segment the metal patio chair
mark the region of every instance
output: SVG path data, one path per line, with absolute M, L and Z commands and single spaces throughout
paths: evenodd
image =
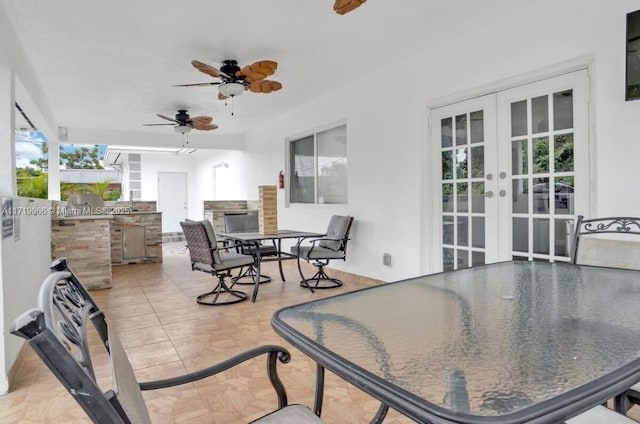
M 326 233 L 320 237 L 314 236 L 301 238 L 297 244 L 291 248 L 291 253 L 297 256 L 297 263 L 299 272 L 302 279 L 300 283 L 302 287 L 309 288 L 312 292 L 316 289 L 325 289 L 339 287 L 342 285 L 342 281 L 336 278 L 333 278 L 326 274 L 324 267 L 332 260 L 346 260 L 347 246 L 349 240 L 349 235 L 353 221 L 353 217 L 347 216 L 333 215 L 330 220 Z M 306 278 L 302 271 L 300 260 L 302 260 L 312 263 L 317 269 L 316 273 L 310 278 Z M 303 241 L 311 244 L 302 246 Z
M 573 264 L 591 265 L 640 270 L 640 217 L 603 217 L 586 219 L 580 214 L 576 222 L 573 238 L 571 256 Z M 619 412 L 625 413 L 635 404 L 640 404 L 640 383 L 635 385 L 622 395 L 616 398 L 614 402 L 614 408 Z
M 254 358 L 265 355 L 267 359 L 267 375 L 274 389 L 277 399 L 277 410 L 252 422 L 257 424 L 288 423 L 321 423 L 320 419 L 307 408 L 301 405 L 288 405 L 286 392 L 277 372 L 277 362 L 288 363 L 291 355 L 285 348 L 273 345 L 264 345 L 239 354 L 212 366 L 180 376 L 160 380 L 138 383 L 125 351 L 104 314 L 75 275 L 66 265 L 66 260 L 55 261 L 51 268 L 56 270 L 45 279 L 39 291 L 38 306 L 23 313 L 10 326 L 11 333 L 27 340 L 31 347 L 63 385 L 91 420 L 97 424 L 151 423 L 150 415 L 142 395 L 142 390 L 153 390 L 171 387 L 192 382 L 218 374 Z M 112 384 L 105 391 L 95 378 L 94 363 L 102 360 L 104 350 L 107 354 L 112 373 Z M 90 320 L 100 339 L 98 349 L 91 349 L 88 334 Z
M 228 285 L 225 281 L 226 277 L 232 278 L 230 271 L 252 265 L 256 262 L 254 256 L 228 251 L 236 246 L 219 247 L 213 227 L 207 219 L 202 221 L 190 221 L 180 222 L 185 238 L 191 261 L 192 270 L 208 273 L 219 279 L 216 286 L 209 292 L 197 296 L 197 303 L 206 305 L 215 306 L 237 303 L 246 300 L 247 294 L 241 291 L 233 290 L 234 280 Z

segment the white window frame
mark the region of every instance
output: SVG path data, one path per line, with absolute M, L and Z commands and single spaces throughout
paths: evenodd
M 346 120 L 341 120 L 301 133 L 285 138 L 285 207 L 296 206 L 317 206 L 323 204 L 318 202 L 318 134 L 338 127 L 345 126 L 345 136 L 347 132 L 347 125 Z M 291 167 L 291 147 L 294 142 L 310 136 L 313 136 L 314 152 L 314 201 L 309 203 L 295 202 L 291 202 L 291 176 L 293 171 Z M 346 203 L 330 203 L 329 206 L 343 206 L 348 204 L 348 199 Z M 348 148 L 347 150 L 347 164 L 348 162 Z

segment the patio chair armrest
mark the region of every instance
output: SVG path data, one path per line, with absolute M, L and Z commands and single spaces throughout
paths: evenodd
M 234 356 L 219 363 L 194 372 L 170 378 L 139 383 L 140 390 L 152 390 L 171 387 L 197 381 L 220 373 L 249 360 L 264 354 L 267 354 L 267 373 L 273 387 L 277 394 L 279 409 L 287 405 L 287 396 L 284 386 L 277 373 L 277 360 L 283 363 L 288 363 L 290 360 L 290 354 L 288 350 L 283 347 L 272 345 L 264 345 Z

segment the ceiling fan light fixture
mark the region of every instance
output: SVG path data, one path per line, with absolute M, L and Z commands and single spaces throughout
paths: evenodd
M 187 125 L 179 125 L 174 127 L 174 131 L 179 132 L 177 133 L 185 134 L 191 131 L 192 129 L 192 127 Z
M 244 92 L 245 88 L 243 84 L 235 82 L 227 82 L 219 86 L 219 91 L 222 96 L 228 97 L 232 97 L 240 95 Z

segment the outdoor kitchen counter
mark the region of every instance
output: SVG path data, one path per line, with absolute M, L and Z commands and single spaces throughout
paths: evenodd
M 63 257 L 67 258 L 69 265 L 89 289 L 110 288 L 112 283 L 112 265 L 162 262 L 162 212 L 147 212 L 141 211 L 122 214 L 113 214 L 57 216 L 52 218 L 52 232 L 51 241 L 52 259 Z
M 67 258 L 69 265 L 79 277 L 88 289 L 99 289 L 111 287 L 112 282 L 111 263 L 111 223 L 114 215 L 79 215 L 77 216 L 58 216 L 52 218 L 51 227 L 51 245 L 52 259 L 63 257 Z

